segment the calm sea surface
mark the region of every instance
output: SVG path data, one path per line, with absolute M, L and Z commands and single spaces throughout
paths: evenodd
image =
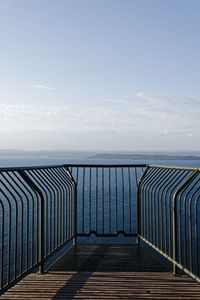
M 48 157 L 28 156 L 24 157 L 14 156 L 0 156 L 0 167 L 20 167 L 27 166 L 52 165 L 72 163 L 77 164 L 83 163 L 94 164 L 149 164 L 167 166 L 195 167 L 200 168 L 200 159 L 190 160 L 181 159 L 177 160 L 144 160 L 112 159 L 100 159 L 102 160 L 97 159 L 81 158 L 83 157 L 78 158 L 62 157 Z

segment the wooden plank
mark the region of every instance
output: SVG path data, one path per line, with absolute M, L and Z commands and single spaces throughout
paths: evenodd
M 0 297 L 3 299 L 83 299 L 200 299 L 200 284 L 185 276 L 174 276 L 167 272 L 156 273 L 152 272 L 145 272 L 129 273 L 117 272 L 103 273 L 99 272 L 89 273 L 88 272 L 60 273 L 53 272 L 48 274 L 43 275 L 31 274 L 2 296 Z
M 31 274 L 24 279 L 4 294 L 0 299 L 34 299 L 96 299 L 155 299 L 168 300 L 172 299 L 176 300 L 181 299 L 200 299 L 200 285 L 190 278 L 185 275 L 175 276 L 165 270 L 162 265 L 142 249 L 131 245 L 79 245 L 69 251 L 72 251 L 64 255 L 50 270 L 47 274 L 40 275 L 38 274 Z M 88 264 L 88 268 L 85 272 L 81 269 L 85 269 Z

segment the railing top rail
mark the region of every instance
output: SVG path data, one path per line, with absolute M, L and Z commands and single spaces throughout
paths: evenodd
M 188 167 L 183 167 L 169 166 L 155 165 L 147 164 L 149 165 L 145 165 L 148 166 L 150 168 L 156 168 L 169 169 L 184 170 L 200 170 L 200 168 Z
M 74 164 L 68 163 L 70 164 L 66 164 L 63 166 L 70 167 L 87 167 L 100 168 L 104 168 L 121 167 L 147 167 L 147 164 L 85 164 L 81 163 L 83 164 L 76 163 L 78 164 Z
M 45 169 L 55 168 L 64 167 L 88 167 L 99 168 L 122 167 L 145 167 L 148 165 L 144 164 L 80 164 L 78 163 L 74 164 L 69 163 L 69 164 L 51 165 L 30 166 L 20 167 L 4 167 L 0 168 L 0 172 L 5 171 L 13 171 L 26 170 Z
M 187 170 L 199 170 L 200 172 L 200 168 L 188 167 L 165 166 L 161 165 L 145 164 L 128 164 L 130 163 L 125 164 L 119 163 L 121 164 L 96 164 L 90 163 L 92 164 L 84 163 L 66 163 L 68 164 L 48 165 L 31 166 L 17 167 L 2 167 L 0 168 L 0 172 L 11 171 L 27 170 L 46 169 L 64 167 L 73 167 L 96 168 L 116 168 L 125 167 L 123 168 L 133 167 L 138 168 L 136 167 L 143 168 L 149 167 L 154 168 L 163 168 L 168 169 Z
M 60 164 L 62 165 L 47 165 L 33 166 L 17 167 L 4 167 L 0 168 L 0 172 L 7 171 L 12 171 L 27 170 L 45 169 L 56 168 L 66 167 L 69 165 L 65 164 Z

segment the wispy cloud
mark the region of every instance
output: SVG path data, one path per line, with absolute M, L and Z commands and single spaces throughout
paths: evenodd
M 172 114 L 168 111 L 156 110 L 151 107 L 144 105 L 141 106 L 137 104 L 132 106 L 125 106 L 127 105 L 113 107 L 107 106 L 90 107 L 63 105 L 30 105 L 14 104 L 16 105 L 0 104 L 0 128 L 5 130 L 18 128 L 22 130 L 33 129 L 41 129 L 62 130 L 89 131 L 101 130 L 106 131 L 112 130 L 118 132 L 131 131 L 135 131 L 147 134 L 153 134 L 173 132 L 179 135 L 182 131 L 185 132 L 196 133 L 199 123 L 199 111 L 183 111 L 180 115 L 179 111 L 175 112 Z
M 149 93 L 139 92 L 135 94 L 134 97 L 145 100 L 146 102 L 152 105 L 159 106 L 165 108 L 169 107 L 170 108 L 177 108 L 182 110 L 183 109 L 186 107 L 190 107 L 191 108 L 196 107 L 200 109 L 200 98 L 198 97 L 179 96 L 173 95 L 158 94 L 154 93 Z
M 85 143 L 88 148 L 91 144 L 100 146 L 103 140 L 105 144 L 101 147 L 107 147 L 111 143 L 113 147 L 120 145 L 127 149 L 138 145 L 142 148 L 147 146 L 155 148 L 159 147 L 169 149 L 172 147 L 181 149 L 182 145 L 186 148 L 191 148 L 194 144 L 196 149 L 200 146 L 200 139 L 199 122 L 200 106 L 198 98 L 190 98 L 184 97 L 183 101 L 177 97 L 173 96 L 153 95 L 139 92 L 130 100 L 120 98 L 112 98 L 108 99 L 108 104 L 103 103 L 101 106 L 84 106 L 62 105 L 37 105 L 9 104 L 5 103 L 0 105 L 0 133 L 6 137 L 7 134 L 20 136 L 22 134 L 31 135 L 33 131 L 38 133 L 38 137 L 42 142 L 42 138 L 51 133 L 59 144 L 59 135 L 68 143 L 76 137 Z M 49 145 L 53 142 L 49 136 Z M 15 133 L 20 131 L 20 135 Z M 123 105 L 127 102 L 127 105 Z
M 104 99 L 107 103 L 108 102 L 116 104 L 125 104 L 129 105 L 130 103 L 131 102 L 122 98 L 106 98 Z
M 28 86 L 31 88 L 32 88 L 44 90 L 55 90 L 55 87 L 50 86 L 46 85 L 38 84 L 32 84 Z

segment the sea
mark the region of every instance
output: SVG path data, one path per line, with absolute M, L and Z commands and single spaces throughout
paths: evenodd
M 196 152 L 191 151 L 187 152 L 153 152 L 129 153 L 125 152 L 121 153 L 111 152 L 94 152 L 60 151 L 32 151 L 10 150 L 0 150 L 0 168 L 7 167 L 17 167 L 38 166 L 42 166 L 68 164 L 113 164 L 147 164 L 165 166 L 188 167 L 200 168 L 200 151 Z

